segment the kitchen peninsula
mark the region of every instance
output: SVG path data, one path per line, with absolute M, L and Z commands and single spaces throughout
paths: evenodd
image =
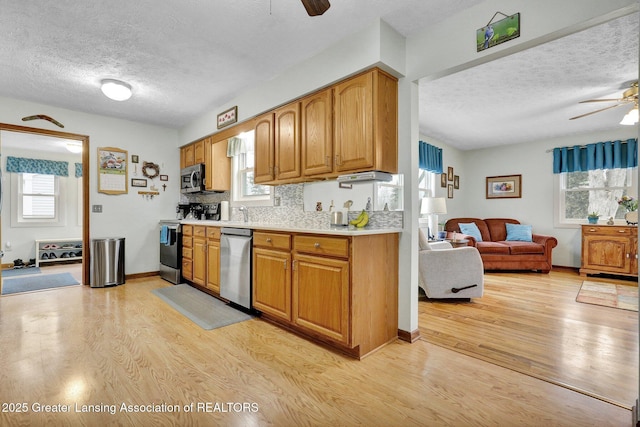
M 356 358 L 362 358 L 398 337 L 398 242 L 400 229 L 390 228 L 303 228 L 292 225 L 267 224 L 256 222 L 185 220 L 183 224 L 183 277 L 194 285 L 219 297 L 219 240 L 221 227 L 247 228 L 253 230 L 253 250 L 252 287 L 253 306 L 264 319 Z

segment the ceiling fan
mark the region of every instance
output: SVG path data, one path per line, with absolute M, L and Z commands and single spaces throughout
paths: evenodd
M 584 117 L 620 106 L 627 105 L 633 103 L 634 106 L 632 110 L 638 111 L 638 82 L 636 81 L 630 84 L 631 87 L 623 92 L 621 98 L 613 99 L 595 99 L 580 101 L 580 103 L 603 102 L 615 102 L 616 104 L 600 109 L 587 113 L 570 118 L 572 120 Z
M 316 16 L 321 15 L 325 12 L 330 8 L 330 4 L 328 0 L 301 0 L 309 16 Z

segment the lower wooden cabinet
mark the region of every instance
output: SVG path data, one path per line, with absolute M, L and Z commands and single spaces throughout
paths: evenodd
M 206 279 L 206 265 L 207 261 L 206 254 L 206 228 L 203 226 L 194 226 L 193 245 L 193 269 L 192 282 L 197 285 L 204 286 Z
M 220 228 L 207 226 L 193 225 L 183 225 L 182 270 L 182 275 L 184 279 L 194 284 L 205 288 L 219 294 L 220 288 Z
M 253 275 L 253 306 L 267 319 L 281 324 L 320 342 L 333 346 L 354 357 L 361 358 L 398 337 L 397 320 L 398 234 L 389 234 L 354 236 L 337 236 L 255 231 L 254 236 Z
M 206 288 L 218 294 L 220 293 L 220 228 L 216 227 L 207 227 L 206 230 L 207 241 L 206 245 Z
M 637 230 L 637 226 L 616 226 L 594 225 L 582 225 L 582 247 L 580 275 L 605 273 L 629 276 L 638 276 Z
M 182 228 L 183 237 L 182 242 L 182 277 L 186 280 L 192 281 L 193 275 L 193 226 L 189 225 L 183 225 Z

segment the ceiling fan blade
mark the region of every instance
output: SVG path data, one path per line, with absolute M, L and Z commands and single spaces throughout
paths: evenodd
M 625 102 L 618 104 L 614 105 L 601 109 L 597 110 L 587 113 L 577 116 L 571 118 L 568 120 L 572 120 L 580 118 L 587 116 L 604 111 L 610 109 L 620 106 L 628 104 L 630 102 Z
M 580 101 L 579 103 L 601 102 L 620 102 L 625 100 L 623 99 L 620 98 L 616 99 L 595 99 Z
M 321 15 L 325 12 L 330 8 L 330 4 L 328 0 L 301 0 L 309 16 L 316 16 Z

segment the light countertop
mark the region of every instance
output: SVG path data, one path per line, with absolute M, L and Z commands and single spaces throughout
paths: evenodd
M 353 226 L 314 228 L 293 225 L 291 224 L 276 224 L 255 222 L 229 221 L 195 220 L 183 220 L 179 223 L 184 224 L 221 227 L 248 228 L 254 230 L 276 231 L 317 234 L 333 235 L 352 236 L 399 233 L 403 230 L 399 228 L 382 228 L 374 229 L 369 227 L 357 228 Z

